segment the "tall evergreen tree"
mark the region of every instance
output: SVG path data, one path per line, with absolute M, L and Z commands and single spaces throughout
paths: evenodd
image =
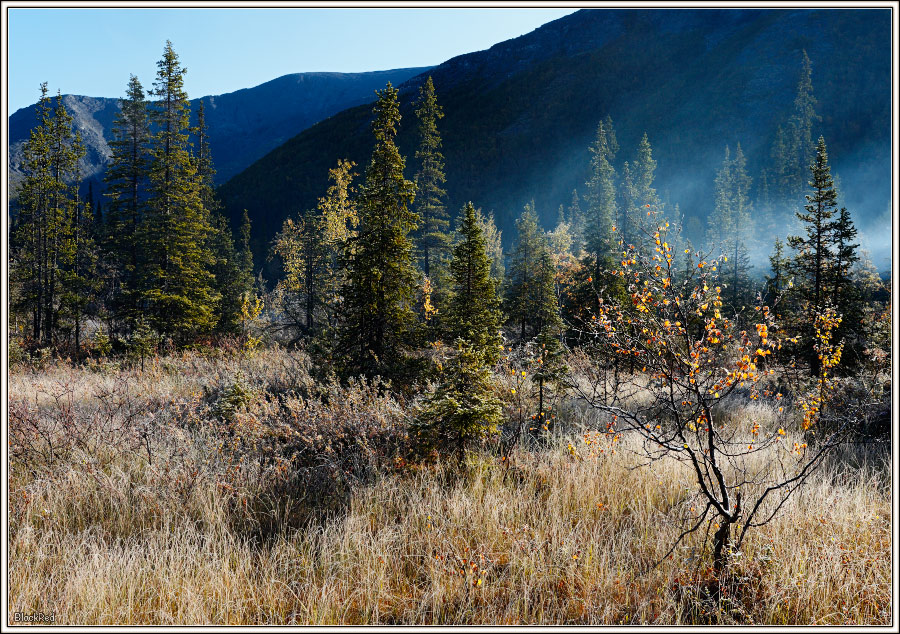
M 138 229 L 143 217 L 148 176 L 149 129 L 146 98 L 142 85 L 136 76 L 131 75 L 126 94 L 126 98 L 120 101 L 120 111 L 114 124 L 110 163 L 105 174 L 108 201 L 104 247 L 117 272 L 119 292 L 115 293 L 116 311 L 132 321 L 136 318 L 137 300 L 137 283 L 140 257 L 138 251 Z
M 222 214 L 213 214 L 211 220 L 212 224 L 209 241 L 210 247 L 215 258 L 212 268 L 215 290 L 219 298 L 215 311 L 216 322 L 215 329 L 218 333 L 233 335 L 240 333 L 243 301 L 252 284 L 252 278 L 243 271 L 241 254 L 236 245 L 227 219 Z
M 153 325 L 159 332 L 173 336 L 182 341 L 194 335 L 210 331 L 217 323 L 215 311 L 220 298 L 214 287 L 215 279 L 212 270 L 215 260 L 209 243 L 213 230 L 208 213 L 203 204 L 203 193 L 197 178 L 197 165 L 190 153 L 190 116 L 188 99 L 183 87 L 183 77 L 186 72 L 182 67 L 170 41 L 167 41 L 162 59 L 157 63 L 158 71 L 152 94 L 156 99 L 150 112 L 155 131 L 151 138 L 149 199 L 139 238 L 144 258 L 140 271 L 141 294 Z
M 836 207 L 836 192 L 830 170 L 824 138 L 820 136 L 817 145 L 815 162 L 810 165 L 811 177 L 809 183 L 812 193 L 806 196 L 805 212 L 797 212 L 797 216 L 805 224 L 806 236 L 789 236 L 788 243 L 796 253 L 790 267 L 800 281 L 797 291 L 802 304 L 801 309 L 806 318 L 807 353 L 813 375 L 819 376 L 819 360 L 812 346 L 815 316 L 824 309 L 831 296 L 828 286 L 829 280 L 828 269 L 834 259 L 831 219 Z
M 791 199 L 799 196 L 803 188 L 808 167 L 815 159 L 817 149 L 813 134 L 813 125 L 822 119 L 815 111 L 817 100 L 813 94 L 812 77 L 812 65 L 805 49 L 802 53 L 801 71 L 794 103 L 794 112 L 790 119 L 791 139 L 789 154 L 792 162 L 789 186 Z
M 750 189 L 752 181 L 746 170 L 746 160 L 739 143 L 734 157 L 730 157 L 730 149 L 726 146 L 723 164 L 716 177 L 715 186 L 716 196 L 714 212 L 710 217 L 707 235 L 707 242 L 710 248 L 719 248 L 728 259 L 723 265 L 723 274 L 730 288 L 727 294 L 731 310 L 738 312 L 750 300 L 751 282 L 749 276 L 749 260 L 747 244 L 752 235 L 750 219 L 751 215 Z
M 641 224 L 641 211 L 638 207 L 639 196 L 631 164 L 627 161 L 623 164 L 622 172 L 621 185 L 619 193 L 620 203 L 620 226 L 617 225 L 617 231 L 621 231 L 620 241 L 626 246 L 638 244 L 639 232 Z
M 546 239 L 538 224 L 538 219 L 534 209 L 534 201 L 526 205 L 522 214 L 516 221 L 517 240 L 510 258 L 510 267 L 507 292 L 507 313 L 511 323 L 519 332 L 519 339 L 524 342 L 536 334 L 534 312 L 538 290 L 538 275 L 542 255 L 547 251 Z
M 778 125 L 770 152 L 772 198 L 776 201 L 781 202 L 789 198 L 791 190 L 790 177 L 793 167 L 783 126 Z
M 209 143 L 209 137 L 208 126 L 206 122 L 204 101 L 200 99 L 197 111 L 197 124 L 194 130 L 196 137 L 196 153 L 194 157 L 195 175 L 200 192 L 201 200 L 206 211 L 211 214 L 219 210 L 221 205 L 215 195 L 214 179 L 216 172 L 212 159 Z
M 503 288 L 505 276 L 505 270 L 504 255 L 502 245 L 502 232 L 496 228 L 493 213 L 485 214 L 479 209 L 476 209 L 476 221 L 480 228 L 484 239 L 486 252 L 491 264 L 490 269 L 490 273 L 495 282 L 498 289 Z
M 464 208 L 459 227 L 460 239 L 454 249 L 450 267 L 452 275 L 452 291 L 447 322 L 447 332 L 451 340 L 463 339 L 482 352 L 485 362 L 492 366 L 498 361 L 502 342 L 500 334 L 501 322 L 500 304 L 494 279 L 490 275 L 490 262 L 486 253 L 484 236 L 478 223 L 474 206 L 469 202 Z
M 78 181 L 78 161 L 85 152 L 80 136 L 72 130 L 73 117 L 66 111 L 61 94 L 57 95 L 54 107 L 47 95 L 47 85 L 43 83 L 37 111 L 39 124 L 31 131 L 24 148 L 25 160 L 25 176 L 20 189 L 15 230 L 11 240 L 17 267 L 15 277 L 19 278 L 19 308 L 31 314 L 32 339 L 43 346 L 57 346 L 61 312 L 61 297 L 68 289 L 62 286 L 75 268 L 79 244 L 72 239 L 80 229 L 79 210 L 81 205 L 74 182 Z
M 70 255 L 68 265 L 61 271 L 61 313 L 65 315 L 72 325 L 71 329 L 74 336 L 74 350 L 76 358 L 80 358 L 82 351 L 82 326 L 87 315 L 89 306 L 98 294 L 99 284 L 95 274 L 97 269 L 96 230 L 93 215 L 93 205 L 87 200 L 80 200 L 76 197 L 72 202 L 72 214 L 69 236 L 69 245 Z
M 652 207 L 658 207 L 662 204 L 653 185 L 655 178 L 656 161 L 652 158 L 652 149 L 646 133 L 644 133 L 638 147 L 637 156 L 632 166 L 633 170 L 636 202 L 637 206 L 643 209 L 648 205 Z
M 769 258 L 771 273 L 766 279 L 766 304 L 772 307 L 779 298 L 780 298 L 786 287 L 786 279 L 788 262 L 784 254 L 784 243 L 776 236 L 773 251 Z
M 435 265 L 441 266 L 445 263 L 450 244 L 449 227 L 449 220 L 444 201 L 447 192 L 442 188 L 446 178 L 444 172 L 444 158 L 441 152 L 441 137 L 436 123 L 445 115 L 437 101 L 432 79 L 430 75 L 420 89 L 416 112 L 418 120 L 419 148 L 414 156 L 419 167 L 414 180 L 416 185 L 416 207 L 420 220 L 415 236 L 425 275 L 433 280 L 436 276 Z
M 831 226 L 832 239 L 834 247 L 834 262 L 830 270 L 832 293 L 832 303 L 843 313 L 842 307 L 848 306 L 851 295 L 853 295 L 851 270 L 859 258 L 857 251 L 859 244 L 855 242 L 858 235 L 850 214 L 844 206 L 838 211 L 838 216 Z
M 846 339 L 843 367 L 848 367 L 857 362 L 862 356 L 862 343 L 863 297 L 860 288 L 855 279 L 855 265 L 860 259 L 857 251 L 860 244 L 856 243 L 857 232 L 849 212 L 842 206 L 831 226 L 834 259 L 829 269 L 831 292 L 831 302 L 842 316 L 842 320 L 835 333 L 836 340 Z
M 343 267 L 342 260 L 347 250 L 347 246 L 352 237 L 356 235 L 358 223 L 358 214 L 355 188 L 353 184 L 355 163 L 347 160 L 338 160 L 337 166 L 329 171 L 329 176 L 332 182 L 325 196 L 319 199 L 317 209 L 322 218 L 326 275 L 321 294 L 325 317 L 330 330 L 334 330 L 340 317 L 342 301 L 342 289 L 346 280 L 347 272 Z
M 394 144 L 400 117 L 398 91 L 388 82 L 385 89 L 378 91 L 372 127 L 375 138 L 375 145 L 360 195 L 358 233 L 349 239 L 347 258 L 348 277 L 344 292 L 345 316 L 340 345 L 346 356 L 345 373 L 390 376 L 399 373 L 404 360 L 404 350 L 415 324 L 414 300 L 417 277 L 409 233 L 418 227 L 419 216 L 409 208 L 415 198 L 415 185 L 403 176 L 405 161 Z
M 197 110 L 197 125 L 192 131 L 196 139 L 193 159 L 195 186 L 198 190 L 203 209 L 210 222 L 209 246 L 215 261 L 212 270 L 214 278 L 213 289 L 218 298 L 215 310 L 217 333 L 236 334 L 242 330 L 243 314 L 253 285 L 252 272 L 252 254 L 236 245 L 230 224 L 221 211 L 222 206 L 215 193 L 214 177 L 216 173 L 209 145 L 209 135 L 204 102 L 200 100 Z M 245 209 L 242 228 L 249 231 L 249 218 Z M 249 266 L 246 260 L 248 254 L 250 258 Z
M 326 279 L 325 258 L 324 228 L 321 216 L 311 209 L 295 220 L 291 218 L 285 220 L 282 229 L 276 236 L 273 243 L 273 252 L 281 258 L 285 277 L 278 285 L 283 297 L 282 307 L 290 318 L 290 323 L 299 329 L 302 336 L 310 337 L 317 332 L 317 317 L 321 311 L 323 287 Z
M 537 370 L 533 378 L 536 385 L 538 401 L 535 419 L 539 425 L 538 429 L 549 429 L 550 420 L 547 406 L 547 390 L 550 385 L 557 383 L 562 379 L 565 369 L 561 340 L 563 329 L 563 323 L 560 315 L 559 302 L 556 290 L 556 269 L 549 253 L 545 250 L 540 256 L 537 271 L 535 303 L 532 309 L 534 313 L 536 334 L 535 343 L 537 355 Z
M 566 210 L 565 221 L 569 224 L 573 240 L 573 252 L 576 256 L 580 256 L 585 243 L 585 219 L 577 189 L 573 189 L 571 202 Z
M 592 261 L 591 269 L 599 280 L 601 268 L 607 264 L 606 260 L 610 259 L 615 242 L 613 229 L 619 222 L 619 210 L 616 198 L 616 172 L 612 164 L 618 149 L 616 138 L 611 119 L 609 117 L 598 125 L 596 140 L 589 148 L 591 155 L 591 176 L 587 182 L 586 217 L 584 230 L 586 249 Z

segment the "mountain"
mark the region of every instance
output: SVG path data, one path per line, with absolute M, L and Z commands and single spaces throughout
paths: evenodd
M 889 10 L 838 10 L 584 9 L 489 49 L 456 57 L 399 85 L 403 114 L 397 143 L 407 159 L 407 177 L 414 175 L 415 127 L 413 104 L 419 86 L 430 73 L 446 115 L 439 125 L 443 135 L 449 209 L 456 213 L 467 200 L 495 213 L 507 245 L 513 236 L 513 220 L 532 197 L 547 228 L 555 221 L 559 204 L 569 204 L 574 187 L 583 192 L 589 164 L 588 148 L 600 118 L 612 116 L 621 148 L 616 164 L 632 158 L 642 134 L 647 131 L 658 164 L 656 187 L 665 202 L 679 203 L 688 225 L 700 232 L 713 203 L 713 182 L 727 145 L 741 144 L 756 182 L 767 158 L 776 127 L 790 116 L 805 49 L 812 61 L 814 91 L 822 119 L 814 134 L 825 134 L 834 171 L 841 177 L 842 203 L 851 209 L 862 232 L 872 235 L 890 219 L 891 27 Z M 327 173 L 340 157 L 355 161 L 361 175 L 372 149 L 370 104 L 345 110 L 301 132 L 220 187 L 220 194 L 233 220 L 246 208 L 254 222 L 253 247 L 261 263 L 269 242 L 287 215 L 312 208 L 327 186 Z
M 191 101 L 192 112 L 196 113 L 198 102 L 204 102 L 210 137 L 210 149 L 217 171 L 216 182 L 224 182 L 307 127 L 349 107 L 373 101 L 375 89 L 390 81 L 400 83 L 428 68 L 421 67 L 362 73 L 301 73 L 286 75 L 254 87 L 216 96 L 206 96 Z M 65 95 L 63 99 L 66 109 L 74 118 L 74 127 L 82 133 L 87 152 L 80 166 L 82 175 L 87 179 L 101 180 L 110 154 L 109 141 L 119 105 L 118 99 Z M 36 122 L 35 105 L 14 112 L 9 119 L 10 142 L 11 192 L 20 178 L 24 144 Z

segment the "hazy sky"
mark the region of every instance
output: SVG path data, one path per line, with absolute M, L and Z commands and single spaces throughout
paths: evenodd
M 347 8 L 325 9 L 291 8 L 265 9 L 192 9 L 8 8 L 8 113 L 37 101 L 40 83 L 47 80 L 50 91 L 104 97 L 122 97 L 131 72 L 137 75 L 147 90 L 151 87 L 166 39 L 171 39 L 184 67 L 189 69 L 184 81 L 190 98 L 254 86 L 284 74 L 308 71 L 354 72 L 434 65 L 460 54 L 485 49 L 498 42 L 527 33 L 545 23 L 575 11 L 571 9 L 357 9 Z

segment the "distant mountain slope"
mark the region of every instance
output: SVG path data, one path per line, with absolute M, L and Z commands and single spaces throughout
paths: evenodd
M 210 134 L 210 148 L 217 171 L 217 182 L 224 182 L 270 151 L 309 126 L 346 108 L 372 101 L 375 89 L 383 86 L 387 81 L 402 82 L 427 69 L 423 67 L 361 73 L 300 73 L 283 76 L 257 86 L 221 95 L 202 97 L 191 101 L 192 112 L 196 114 L 197 102 L 204 101 Z M 76 129 L 80 130 L 88 152 L 81 164 L 82 175 L 86 178 L 100 178 L 110 155 L 109 141 L 114 120 L 119 108 L 117 99 L 64 95 L 66 109 L 74 116 Z M 17 110 L 9 117 L 11 182 L 15 183 L 20 178 L 24 144 L 32 127 L 36 124 L 34 106 Z M 151 88 L 148 81 L 144 90 Z
M 886 10 L 630 10 L 602 9 L 580 11 L 486 50 L 454 58 L 401 85 L 402 119 L 398 143 L 408 162 L 407 177 L 412 177 L 415 146 L 413 100 L 423 79 L 430 73 L 447 116 L 439 123 L 443 135 L 450 209 L 455 213 L 467 199 L 496 214 L 506 242 L 512 237 L 513 220 L 532 197 L 547 226 L 554 220 L 560 203 L 568 204 L 574 187 L 582 191 L 588 168 L 588 146 L 602 116 L 612 115 L 621 147 L 618 163 L 631 158 L 643 131 L 648 133 L 658 164 L 656 188 L 666 201 L 680 203 L 682 212 L 702 224 L 712 205 L 712 183 L 726 144 L 742 143 L 754 179 L 758 178 L 777 124 L 790 114 L 804 49 L 812 59 L 814 90 L 823 119 L 815 134 L 825 134 L 833 166 L 842 179 L 843 200 L 864 228 L 871 218 L 883 223 L 890 204 L 890 13 Z M 223 185 L 219 191 L 233 219 L 248 208 L 254 221 L 254 247 L 259 257 L 287 214 L 312 207 L 325 190 L 327 171 L 340 157 L 355 160 L 362 175 L 372 144 L 370 130 L 371 106 L 350 108 L 302 132 Z

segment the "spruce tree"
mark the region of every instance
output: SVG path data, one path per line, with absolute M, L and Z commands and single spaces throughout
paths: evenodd
M 81 337 L 83 324 L 88 315 L 88 309 L 98 294 L 99 284 L 96 274 L 97 268 L 96 229 L 93 216 L 93 205 L 87 200 L 80 200 L 76 197 L 72 202 L 72 215 L 70 224 L 68 249 L 70 253 L 67 264 L 61 271 L 61 286 L 60 313 L 68 318 L 74 338 L 74 353 L 77 359 L 81 357 Z
M 65 287 L 77 267 L 78 249 L 86 246 L 73 240 L 85 216 L 79 217 L 82 204 L 77 193 L 78 162 L 85 152 L 80 136 L 72 130 L 73 117 L 66 111 L 61 94 L 57 94 L 54 106 L 48 96 L 45 82 L 41 87 L 41 97 L 37 107 L 38 125 L 32 129 L 24 148 L 25 162 L 24 168 L 25 176 L 20 189 L 15 229 L 11 241 L 17 266 L 16 276 L 21 290 L 17 307 L 31 314 L 32 335 L 34 343 L 47 347 L 57 346 L 61 314 L 61 296 L 74 289 Z
M 480 228 L 484 239 L 486 252 L 491 264 L 490 269 L 491 276 L 495 282 L 498 289 L 503 288 L 505 276 L 505 268 L 504 255 L 502 245 L 502 232 L 497 229 L 492 213 L 484 214 L 480 209 L 476 209 L 476 221 Z
M 214 177 L 216 173 L 209 144 L 209 135 L 208 126 L 206 122 L 205 107 L 203 100 L 199 100 L 197 111 L 197 125 L 192 131 L 196 138 L 194 145 L 195 152 L 193 158 L 197 186 L 199 190 L 203 207 L 211 217 L 221 210 L 222 205 L 215 195 Z
M 497 433 L 502 417 L 502 404 L 495 394 L 490 368 L 485 359 L 485 351 L 462 339 L 455 341 L 456 349 L 445 370 L 443 379 L 435 392 L 429 396 L 418 415 L 414 428 L 424 449 L 443 449 L 456 454 L 458 465 L 462 464 L 467 446 L 472 442 Z
M 844 360 L 842 364 L 846 368 L 857 362 L 862 356 L 862 341 L 863 297 L 859 286 L 854 279 L 854 267 L 860 258 L 857 252 L 859 245 L 856 241 L 857 232 L 850 214 L 843 206 L 831 226 L 834 259 L 828 270 L 831 289 L 831 302 L 843 318 L 835 333 L 836 340 L 846 339 Z
M 215 329 L 217 333 L 232 335 L 238 334 L 241 329 L 241 316 L 242 302 L 249 286 L 249 281 L 244 274 L 241 266 L 242 262 L 234 241 L 230 226 L 226 218 L 220 214 L 213 214 L 212 219 L 212 230 L 210 234 L 210 247 L 215 258 L 212 270 L 214 278 L 214 287 L 219 297 L 218 303 L 215 311 L 216 321 Z
M 805 49 L 802 53 L 801 71 L 794 103 L 794 111 L 790 119 L 791 143 L 789 150 L 789 155 L 792 162 L 789 184 L 790 198 L 796 198 L 802 191 L 808 166 L 815 160 L 817 150 L 812 130 L 815 123 L 821 120 L 821 116 L 816 113 L 815 108 L 817 101 L 813 94 L 812 77 L 812 65 Z
M 120 101 L 120 110 L 114 123 L 110 162 L 105 175 L 109 200 L 103 240 L 104 251 L 113 269 L 115 277 L 112 299 L 114 313 L 132 325 L 137 317 L 138 303 L 138 280 L 141 261 L 138 238 L 139 227 L 143 219 L 148 179 L 149 128 L 146 97 L 142 85 L 136 76 L 131 75 L 126 94 L 126 98 Z
M 343 268 L 342 260 L 352 237 L 356 235 L 358 220 L 358 214 L 355 188 L 353 184 L 355 163 L 347 160 L 338 160 L 337 166 L 329 171 L 329 176 L 332 182 L 325 195 L 319 199 L 317 210 L 322 219 L 324 247 L 325 251 L 325 277 L 321 292 L 322 304 L 329 329 L 334 330 L 340 317 L 342 300 L 342 289 L 346 281 L 347 271 Z
M 590 267 L 595 277 L 599 279 L 601 269 L 608 264 L 614 249 L 615 242 L 613 229 L 619 222 L 619 209 L 616 198 L 616 172 L 612 164 L 618 149 L 615 132 L 608 116 L 606 120 L 598 125 L 596 140 L 589 148 L 591 155 L 591 176 L 586 183 L 587 189 L 584 233 L 585 237 L 585 247 L 591 260 Z
M 447 192 L 442 188 L 446 178 L 444 172 L 444 158 L 441 152 L 441 137 L 436 123 L 445 115 L 437 101 L 431 75 L 420 88 L 419 100 L 415 111 L 418 119 L 419 148 L 414 156 L 419 167 L 414 180 L 416 187 L 416 207 L 420 220 L 415 236 L 425 276 L 434 279 L 439 271 L 433 270 L 445 263 L 450 244 L 449 228 L 450 224 L 444 201 Z
M 634 201 L 639 208 L 643 209 L 648 206 L 656 208 L 662 204 L 653 185 L 655 178 L 656 161 L 652 158 L 652 149 L 646 133 L 644 133 L 638 147 L 637 156 L 632 166 L 635 190 Z
M 828 267 L 833 263 L 834 257 L 831 219 L 834 214 L 836 205 L 836 192 L 830 170 L 824 138 L 820 136 L 817 145 L 815 162 L 810 165 L 811 177 L 809 183 L 812 193 L 806 196 L 805 212 L 797 212 L 797 217 L 805 224 L 806 236 L 789 236 L 788 243 L 796 253 L 790 267 L 800 281 L 797 290 L 806 324 L 805 332 L 807 345 L 807 354 L 813 376 L 819 376 L 819 360 L 812 346 L 815 316 L 825 309 L 827 303 L 831 298 Z
M 325 245 L 323 237 L 323 224 L 321 216 L 311 209 L 295 220 L 291 218 L 285 220 L 282 229 L 276 236 L 273 243 L 273 252 L 281 258 L 285 277 L 278 285 L 283 297 L 282 307 L 290 318 L 291 323 L 298 329 L 303 337 L 310 337 L 317 333 L 317 318 L 322 305 L 322 293 L 325 280 Z
M 627 160 L 623 166 L 622 171 L 621 186 L 619 194 L 620 202 L 620 226 L 617 225 L 617 232 L 621 232 L 620 239 L 624 246 L 637 245 L 639 241 L 639 232 L 641 224 L 641 211 L 638 207 L 638 189 L 635 183 L 632 167 Z
M 770 152 L 770 157 L 772 180 L 772 198 L 781 203 L 790 197 L 790 177 L 793 167 L 791 163 L 789 152 L 783 126 L 778 125 Z
M 568 208 L 566 209 L 565 220 L 570 226 L 573 242 L 573 253 L 580 258 L 585 242 L 585 220 L 584 213 L 581 208 L 581 204 L 577 189 L 573 189 L 571 202 Z
M 40 85 L 41 94 L 36 110 L 38 125 L 30 129 L 29 138 L 24 146 L 24 178 L 20 186 L 13 229 L 10 243 L 13 261 L 16 265 L 12 277 L 19 290 L 14 308 L 30 313 L 32 343 L 36 345 L 48 343 L 49 335 L 43 321 L 46 268 L 48 263 L 47 248 L 54 241 L 47 236 L 51 231 L 48 203 L 48 193 L 52 185 L 50 151 L 50 133 L 52 113 L 46 83 Z
M 220 298 L 214 287 L 215 279 L 212 270 L 215 260 L 209 244 L 213 230 L 208 213 L 203 204 L 203 192 L 197 177 L 197 166 L 190 152 L 190 116 L 188 99 L 183 87 L 183 69 L 170 41 L 167 41 L 162 59 L 157 63 L 158 71 L 152 94 L 156 99 L 150 112 L 155 132 L 151 138 L 149 198 L 139 237 L 144 259 L 140 271 L 141 296 L 154 328 L 162 334 L 174 336 L 180 343 L 195 335 L 211 331 L 217 322 L 215 311 Z
M 776 236 L 773 251 L 769 258 L 771 273 L 766 279 L 766 302 L 768 306 L 774 306 L 777 300 L 780 298 L 786 287 L 786 281 L 788 261 L 784 254 L 784 243 Z
M 536 336 L 534 342 L 537 355 L 537 367 L 533 380 L 536 385 L 537 395 L 537 407 L 535 419 L 538 424 L 536 431 L 549 430 L 550 419 L 546 405 L 548 387 L 559 382 L 564 375 L 565 369 L 561 340 L 563 327 L 556 290 L 556 269 L 549 253 L 545 249 L 539 259 L 537 270 L 535 302 L 532 308 L 535 318 Z
M 500 301 L 497 295 L 496 285 L 490 274 L 491 265 L 486 253 L 484 236 L 478 223 L 474 206 L 469 202 L 464 208 L 459 227 L 460 238 L 454 249 L 450 268 L 452 276 L 452 291 L 446 328 L 450 340 L 463 339 L 483 353 L 482 357 L 489 366 L 498 362 L 502 343 L 500 332 L 501 322 Z
M 750 268 L 747 244 L 752 235 L 750 223 L 751 211 L 750 194 L 751 180 L 746 170 L 746 160 L 739 143 L 735 155 L 731 158 L 729 149 L 726 145 L 724 162 L 716 177 L 715 186 L 716 195 L 714 212 L 710 217 L 707 235 L 707 242 L 710 248 L 718 248 L 727 258 L 727 262 L 723 262 L 723 276 L 730 287 L 726 296 L 733 312 L 738 313 L 749 300 L 751 282 L 748 273 Z
M 384 90 L 376 91 L 378 99 L 375 105 L 372 128 L 375 138 L 375 146 L 366 173 L 366 180 L 360 192 L 358 233 L 349 239 L 346 264 L 348 276 L 344 289 L 345 317 L 341 337 L 341 348 L 346 358 L 344 374 L 395 376 L 401 371 L 405 356 L 405 349 L 415 325 L 414 301 L 417 275 L 413 262 L 413 252 L 409 234 L 418 226 L 419 216 L 409 208 L 415 198 L 415 185 L 403 176 L 405 161 L 394 144 L 400 117 L 398 91 L 389 83 Z
M 209 245 L 214 261 L 212 271 L 214 279 L 213 288 L 219 299 L 215 307 L 216 323 L 215 329 L 218 333 L 235 335 L 241 332 L 245 303 L 252 288 L 252 253 L 249 269 L 245 260 L 247 252 L 238 250 L 229 222 L 221 212 L 221 204 L 215 194 L 214 178 L 216 173 L 209 145 L 209 134 L 206 119 L 204 101 L 200 100 L 197 110 L 197 124 L 192 131 L 196 139 L 193 156 L 194 178 L 203 208 L 210 222 Z M 244 209 L 244 228 L 249 229 L 249 217 Z
M 534 201 L 526 205 L 522 214 L 516 221 L 517 240 L 510 258 L 510 268 L 506 295 L 507 303 L 507 313 L 512 326 L 518 330 L 520 339 L 523 343 L 536 334 L 534 312 L 538 290 L 538 275 L 542 255 L 547 251 L 546 239 L 538 224 L 538 219 L 534 209 Z
M 287 219 L 273 243 L 273 254 L 280 257 L 285 275 L 278 285 L 284 311 L 290 316 L 292 325 L 305 337 L 324 335 L 324 330 L 333 331 L 340 316 L 342 287 L 347 279 L 341 261 L 357 223 L 356 203 L 351 199 L 354 162 L 339 160 L 336 168 L 329 170 L 330 185 L 325 196 L 319 198 L 317 208 L 300 217 Z

